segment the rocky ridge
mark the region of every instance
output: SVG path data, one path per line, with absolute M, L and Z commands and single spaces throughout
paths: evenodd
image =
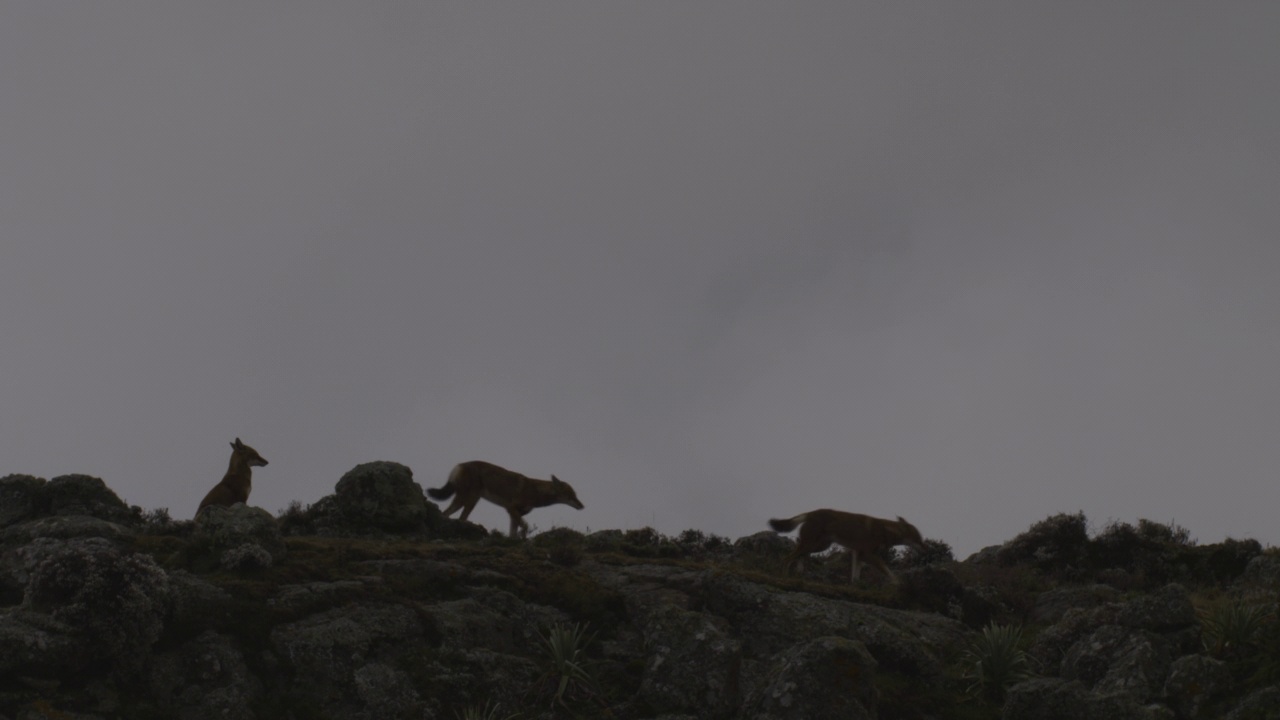
M 1114 523 L 1091 537 L 1083 514 L 1045 518 L 1011 540 L 957 563 L 943 542 L 891 558 L 903 582 L 896 587 L 875 576 L 850 586 L 845 556 L 812 564 L 803 578 L 783 578 L 780 564 L 792 541 L 767 531 L 732 542 L 691 529 L 672 539 L 648 529 L 591 533 L 556 528 L 521 543 L 441 515 L 403 464 L 376 462 L 357 466 L 338 480 L 333 494 L 306 508 L 294 504 L 276 517 L 256 507 L 211 508 L 193 523 L 127 506 L 99 479 L 83 475 L 0 478 L 0 720 L 119 718 L 589 718 L 770 720 L 787 718 L 1280 719 L 1280 625 L 1276 619 L 1280 555 L 1249 540 L 1197 546 L 1183 529 L 1150 522 Z

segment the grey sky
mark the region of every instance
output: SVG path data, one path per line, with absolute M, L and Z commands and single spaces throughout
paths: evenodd
M 1280 76 L 1280 3 L 1112 3 L 122 3 L 11 3 L 0 15 L 0 473 L 100 475 L 128 502 L 188 517 L 224 469 L 236 435 L 272 461 L 256 473 L 252 503 L 271 509 L 318 499 L 353 465 L 377 458 L 407 463 L 424 486 L 439 486 L 454 463 L 475 458 L 574 484 L 587 510 L 535 510 L 535 527 L 701 529 L 735 537 L 766 528 L 765 519 L 825 506 L 908 519 L 962 555 L 1009 537 L 1052 512 L 1084 510 L 1092 521 L 1175 520 L 1206 543 L 1230 535 L 1280 543 Z M 482 504 L 472 519 L 503 529 L 502 511 Z

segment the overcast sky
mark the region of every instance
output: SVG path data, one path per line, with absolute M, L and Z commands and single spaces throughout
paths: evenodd
M 0 15 L 0 473 L 99 475 L 127 502 L 188 518 L 224 471 L 235 436 L 264 454 L 250 502 L 272 511 L 321 498 L 355 464 L 380 459 L 406 463 L 423 486 L 440 486 L 455 463 L 478 458 L 572 484 L 587 507 L 534 510 L 534 527 L 697 529 L 735 537 L 766 529 L 766 519 L 823 507 L 906 518 L 962 555 L 1009 538 L 1051 513 L 1083 510 L 1099 530 L 1111 519 L 1176 521 L 1204 543 L 1239 536 L 1280 544 L 1280 2 L 628 3 L 5 3 Z M 505 513 L 483 503 L 471 519 L 505 530 Z

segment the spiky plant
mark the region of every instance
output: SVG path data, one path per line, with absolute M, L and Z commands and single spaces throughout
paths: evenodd
M 1199 613 L 1202 629 L 1202 641 L 1207 651 L 1213 656 L 1223 658 L 1236 658 L 1255 645 L 1263 628 L 1276 619 L 1273 610 L 1267 605 L 1243 602 L 1239 599 L 1221 603 Z
M 1021 648 L 1022 628 L 1016 625 L 1000 625 L 992 621 L 970 645 L 965 653 L 966 671 L 964 677 L 969 681 L 968 692 L 992 701 L 1001 701 L 1007 688 L 1016 683 L 1034 676 L 1028 656 Z
M 566 699 L 586 697 L 599 699 L 599 687 L 591 671 L 585 649 L 594 639 L 595 633 L 588 633 L 586 624 L 575 624 L 570 626 L 557 623 L 539 635 L 547 660 L 547 668 L 535 684 L 535 690 L 551 695 L 551 704 L 567 707 Z

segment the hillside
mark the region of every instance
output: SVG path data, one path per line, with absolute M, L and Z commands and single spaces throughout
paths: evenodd
M 140 719 L 385 718 L 852 719 L 1280 718 L 1280 554 L 1247 540 L 1199 546 L 1179 527 L 1150 522 L 1111 525 L 1090 536 L 1082 514 L 1053 515 L 1005 543 L 956 562 L 945 543 L 929 540 L 927 552 L 902 551 L 889 558 L 902 583 L 893 585 L 871 570 L 851 585 L 844 553 L 808 562 L 802 577 L 784 577 L 780 566 L 793 541 L 768 531 L 731 541 L 692 530 L 668 538 L 648 529 L 583 533 L 558 528 L 519 542 L 440 515 L 403 465 L 380 461 L 355 467 L 320 502 L 273 515 L 254 507 L 211 508 L 194 523 L 125 505 L 100 479 L 84 476 L 0 478 L 0 720 L 119 718 Z

